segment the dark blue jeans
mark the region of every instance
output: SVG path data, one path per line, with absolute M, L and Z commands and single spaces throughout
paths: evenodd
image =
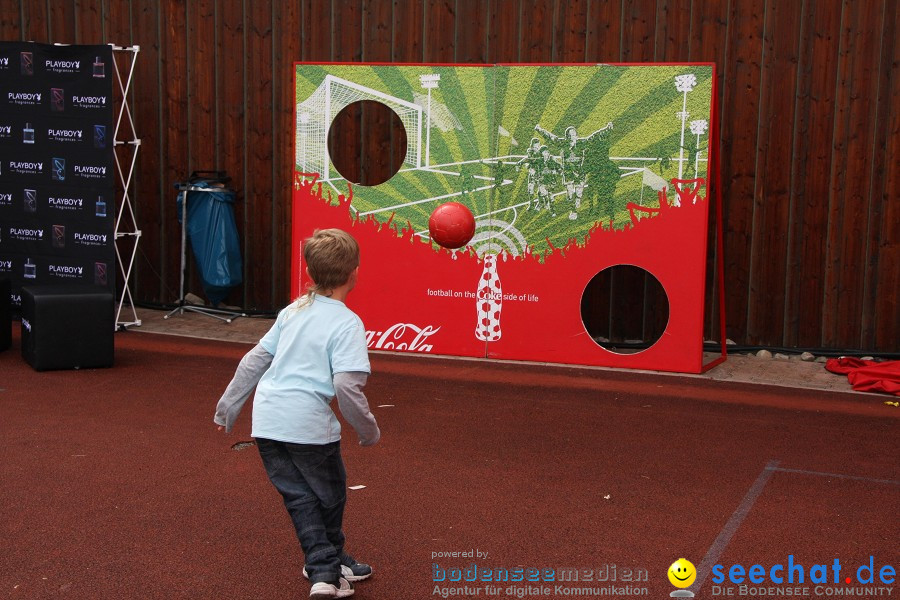
M 345 538 L 342 529 L 342 521 L 346 498 L 346 474 L 340 451 L 339 441 L 323 445 L 289 443 L 257 438 L 257 445 L 269 479 L 284 499 L 285 506 L 293 522 L 300 545 L 305 555 L 307 573 L 311 582 L 334 582 L 339 579 Z

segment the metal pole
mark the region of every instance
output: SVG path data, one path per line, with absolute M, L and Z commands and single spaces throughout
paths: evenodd
M 426 123 L 426 148 L 425 165 L 427 168 L 430 164 L 430 144 L 431 122 L 431 86 L 428 89 L 428 113 Z

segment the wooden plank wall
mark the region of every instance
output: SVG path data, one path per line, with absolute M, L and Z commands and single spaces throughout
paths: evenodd
M 900 7 L 896 0 L 0 0 L 0 39 L 140 45 L 131 104 L 142 146 L 133 195 L 143 235 L 132 290 L 138 301 L 169 303 L 177 298 L 179 250 L 173 186 L 195 169 L 225 169 L 238 193 L 237 216 L 245 262 L 244 284 L 231 295 L 229 302 L 271 311 L 288 301 L 289 200 L 292 146 L 292 61 L 453 62 L 568 62 L 713 61 L 718 69 L 728 337 L 741 344 L 892 352 L 900 349 L 900 203 L 893 195 L 900 186 Z M 717 337 L 718 306 L 708 302 L 709 337 Z

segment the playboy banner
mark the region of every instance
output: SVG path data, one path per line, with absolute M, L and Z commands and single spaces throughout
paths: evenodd
M 61 46 L 23 42 L 0 42 L 0 277 L 11 278 L 13 310 L 20 308 L 21 286 L 40 284 L 95 284 L 115 291 L 114 181 L 112 81 L 112 50 L 110 46 Z

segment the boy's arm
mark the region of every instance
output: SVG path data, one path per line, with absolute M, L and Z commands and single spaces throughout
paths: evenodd
M 360 445 L 367 446 L 376 444 L 380 438 L 380 431 L 375 418 L 370 411 L 367 400 L 362 390 L 366 383 L 368 374 L 364 372 L 339 372 L 334 374 L 333 381 L 340 411 L 344 417 L 356 431 L 360 439 Z
M 274 356 L 258 344 L 246 354 L 241 361 L 232 380 L 227 387 L 217 404 L 214 420 L 215 423 L 226 428 L 226 432 L 230 432 L 245 402 L 250 395 L 260 379 L 269 367 Z

